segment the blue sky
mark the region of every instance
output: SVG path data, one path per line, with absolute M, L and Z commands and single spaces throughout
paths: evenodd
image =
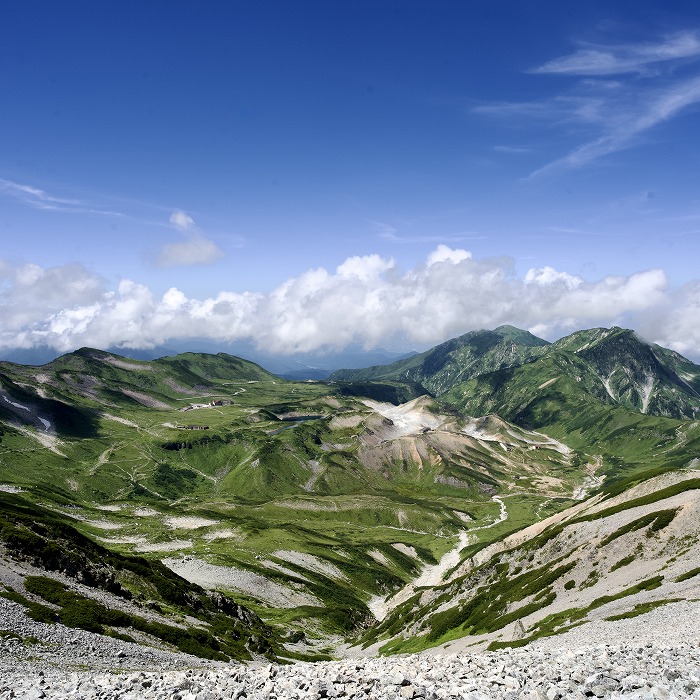
M 147 347 L 190 336 L 249 341 L 277 353 L 337 348 L 356 342 L 368 347 L 426 347 L 469 330 L 511 323 L 552 339 L 581 327 L 620 324 L 695 358 L 700 358 L 700 275 L 697 265 L 700 229 L 700 9 L 696 2 L 417 1 L 291 2 L 28 2 L 11 2 L 3 11 L 0 129 L 0 349 L 45 345 L 64 352 L 84 345 Z

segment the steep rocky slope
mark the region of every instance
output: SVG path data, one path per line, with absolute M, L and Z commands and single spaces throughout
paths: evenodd
M 599 495 L 486 546 L 462 550 L 462 560 L 447 574 L 441 585 L 417 591 L 414 596 L 395 609 L 380 625 L 366 633 L 362 644 L 383 652 L 414 651 L 432 647 L 452 650 L 521 645 L 549 635 L 562 633 L 593 621 L 629 619 L 675 601 L 696 600 L 700 594 L 700 471 L 684 470 L 653 477 L 619 492 Z

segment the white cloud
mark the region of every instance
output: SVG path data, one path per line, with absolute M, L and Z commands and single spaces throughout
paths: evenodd
M 653 311 L 644 317 L 639 329 L 642 336 L 685 355 L 698 362 L 700 357 L 700 280 L 695 280 L 680 288 L 674 295 L 663 304 L 659 304 Z
M 429 267 L 435 264 L 445 262 L 456 264 L 472 257 L 471 252 L 461 249 L 452 249 L 445 245 L 440 243 L 435 250 L 430 253 L 427 260 L 427 264 Z
M 169 220 L 170 224 L 187 235 L 185 240 L 167 244 L 163 246 L 157 258 L 157 265 L 161 267 L 209 265 L 224 257 L 224 253 L 214 242 L 203 235 L 192 217 L 181 210 L 172 211 Z
M 76 305 L 91 304 L 101 299 L 103 292 L 103 281 L 80 264 L 72 264 L 61 267 L 43 268 L 34 264 L 26 264 L 14 266 L 5 261 L 0 261 L 0 337 L 11 338 L 29 328 L 41 323 L 51 314 Z
M 564 272 L 560 272 L 549 266 L 538 269 L 533 268 L 528 270 L 524 279 L 526 284 L 535 284 L 549 286 L 557 284 L 563 285 L 563 287 L 570 290 L 583 284 L 583 279 L 577 276 L 574 276 Z
M 178 210 L 172 212 L 169 218 L 170 223 L 181 231 L 196 231 L 198 230 L 193 218 L 186 214 L 184 211 Z
M 394 267 L 394 261 L 384 259 L 378 255 L 375 254 L 366 256 L 353 256 L 337 267 L 337 274 L 342 277 L 349 278 L 353 277 L 364 280 L 368 280 L 377 277 L 388 270 Z
M 164 267 L 194 265 L 208 265 L 223 257 L 224 253 L 214 242 L 200 235 L 196 235 L 183 241 L 166 244 L 159 255 L 157 261 L 159 266 Z
M 26 347 L 45 344 L 64 352 L 85 345 L 104 348 L 112 346 L 151 347 L 175 338 L 204 337 L 222 341 L 249 339 L 270 352 L 290 353 L 362 343 L 367 347 L 380 346 L 399 336 L 427 347 L 472 329 L 491 328 L 506 323 L 535 330 L 551 339 L 580 327 L 626 325 L 667 346 L 692 354 L 700 344 L 700 281 L 678 290 L 670 289 L 663 270 L 649 270 L 626 276 L 610 276 L 593 282 L 549 266 L 530 270 L 522 277 L 517 276 L 510 258 L 475 259 L 468 251 L 440 246 L 415 268 L 401 272 L 392 260 L 376 255 L 348 258 L 333 272 L 318 267 L 286 281 L 268 294 L 224 291 L 205 299 L 190 298 L 174 286 L 158 297 L 146 286 L 124 279 L 115 290 L 105 289 L 103 281 L 78 265 L 47 269 L 36 266 L 15 267 L 0 263 L 0 347 Z

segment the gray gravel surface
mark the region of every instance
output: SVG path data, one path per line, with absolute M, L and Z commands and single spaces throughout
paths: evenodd
M 488 653 L 449 655 L 406 655 L 397 657 L 347 659 L 343 661 L 286 665 L 260 664 L 253 665 L 209 663 L 189 656 L 144 647 L 57 625 L 47 625 L 26 619 L 21 606 L 0 598 L 0 629 L 12 629 L 18 636 L 0 636 L 0 698 L 114 699 L 213 700 L 224 698 L 259 700 L 319 700 L 323 698 L 409 700 L 413 698 L 484 700 L 491 698 L 510 700 L 544 700 L 596 698 L 632 698 L 636 700 L 669 700 L 700 697 L 700 651 L 697 642 L 670 644 L 652 638 L 660 622 L 650 623 L 647 642 L 603 644 L 574 647 L 567 643 L 557 646 L 554 638 L 544 645 Z M 665 627 L 673 626 L 672 616 L 665 619 Z M 637 623 L 643 628 L 645 615 Z M 32 643 L 20 638 L 35 637 Z

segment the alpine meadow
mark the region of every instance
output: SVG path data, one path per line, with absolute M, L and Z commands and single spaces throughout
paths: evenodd
M 700 425 L 700 367 L 676 353 L 640 340 L 633 332 L 619 328 L 579 331 L 552 344 L 506 325 L 493 331 L 474 331 L 390 365 L 336 372 L 326 381 L 289 382 L 235 356 L 188 353 L 143 362 L 85 347 L 39 367 L 0 363 L 2 439 L 4 557 L 28 577 L 2 594 L 27 605 L 31 616 L 154 644 L 168 644 L 206 658 L 331 659 L 348 646 L 384 654 L 438 647 L 501 648 L 560 632 L 589 620 L 617 616 L 696 596 Z

